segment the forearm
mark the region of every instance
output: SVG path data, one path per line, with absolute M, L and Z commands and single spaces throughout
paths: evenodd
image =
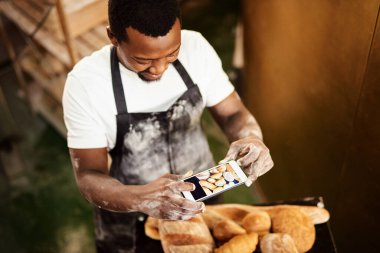
M 136 198 L 136 186 L 132 186 L 124 185 L 117 180 L 105 174 L 99 172 L 95 170 L 87 170 L 82 172 L 77 175 L 77 184 L 80 191 L 85 198 L 91 203 L 96 206 L 110 211 L 119 212 L 123 212 L 138 211 L 134 209 Z
M 243 104 L 237 93 L 234 92 L 218 104 L 210 108 L 210 111 L 217 123 L 221 127 L 229 141 L 231 143 L 240 139 L 248 137 L 253 137 L 258 138 L 262 140 L 262 135 L 261 130 L 256 120 L 253 116 Z
M 256 120 L 251 113 L 247 110 L 242 110 L 228 117 L 222 125 L 222 128 L 226 135 L 229 141 L 232 142 L 243 138 L 250 137 L 256 137 L 262 140 L 263 136 L 259 125 Z
M 180 192 L 194 190 L 194 184 L 181 181 L 184 176 L 178 175 L 166 174 L 147 184 L 143 185 L 125 185 L 119 181 L 109 176 L 107 152 L 107 148 L 79 149 L 70 148 L 70 155 L 72 162 L 75 178 L 79 189 L 83 196 L 91 203 L 100 208 L 116 212 L 132 212 L 136 211 L 144 213 L 156 218 L 180 220 L 189 219 L 202 212 L 205 204 L 191 201 L 181 197 Z
M 248 177 L 246 184 L 248 186 L 260 176 L 274 166 L 268 149 L 263 142 L 262 133 L 260 128 L 256 120 L 253 116 L 243 104 L 236 92 L 234 92 L 220 103 L 210 108 L 212 115 L 224 132 L 231 144 L 229 149 L 225 157 L 221 162 L 227 161 L 232 159 L 237 161 L 244 170 Z

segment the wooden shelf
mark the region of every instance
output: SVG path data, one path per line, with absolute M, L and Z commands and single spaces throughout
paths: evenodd
M 23 70 L 26 72 L 48 92 L 55 99 L 60 102 L 61 102 L 62 93 L 68 70 L 66 66 L 47 51 L 40 47 L 29 47 L 26 53 L 20 60 L 20 64 Z M 81 58 L 89 55 L 93 52 L 108 44 L 108 39 L 105 34 L 105 29 L 102 33 L 105 24 L 94 28 L 86 33 L 79 36 L 74 40 L 74 46 L 78 48 L 79 56 Z
M 79 60 L 106 45 L 109 44 L 106 32 L 107 20 L 107 1 L 103 0 L 61 0 L 65 17 L 60 19 L 58 13 L 57 6 L 55 0 L 13 0 L 7 1 L 0 1 L 0 12 L 20 28 L 26 35 L 30 36 L 33 43 L 29 43 L 28 47 L 23 56 L 15 61 L 18 66 L 34 80 L 27 85 L 27 93 L 32 109 L 42 116 L 63 135 L 66 136 L 66 130 L 63 119 L 62 96 L 64 86 L 68 71 L 72 68 L 73 59 Z M 63 33 L 64 26 L 68 32 Z M 75 58 L 69 56 L 74 53 Z M 63 27 L 62 22 L 65 23 Z
M 12 1 L 0 1 L 0 11 L 24 32 L 29 35 L 34 34 L 32 38 L 66 66 L 70 68 L 72 64 L 67 46 L 67 42 L 64 38 L 56 12 L 56 8 L 41 5 L 41 1 L 33 0 L 16 0 Z M 107 9 L 104 0 L 83 0 L 79 1 L 69 0 L 65 0 L 65 6 L 67 25 L 70 35 L 70 39 L 75 41 L 74 44 L 77 43 L 78 49 L 74 48 L 74 53 L 78 51 L 76 59 L 79 59 L 88 54 L 87 47 L 83 47 L 81 35 L 82 36 L 90 31 L 94 32 L 94 27 L 99 26 L 104 27 L 104 34 L 101 39 L 105 36 L 105 28 L 107 24 L 107 16 L 105 12 Z M 35 32 L 38 24 L 48 12 L 48 17 L 42 26 Z M 53 9 L 49 13 L 49 7 Z M 96 40 L 94 43 L 100 44 Z M 93 37 L 98 35 L 89 35 Z

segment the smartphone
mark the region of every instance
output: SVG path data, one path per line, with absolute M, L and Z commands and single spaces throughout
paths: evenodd
M 242 184 L 247 180 L 247 177 L 239 166 L 236 161 L 232 160 L 214 167 L 184 179 L 182 181 L 193 183 L 196 187 L 194 191 L 187 191 L 181 192 L 186 199 L 198 201 L 202 201 L 217 195 L 223 192 L 233 188 Z

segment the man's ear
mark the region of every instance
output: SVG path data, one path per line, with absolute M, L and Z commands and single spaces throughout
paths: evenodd
M 118 46 L 118 42 L 115 36 L 110 29 L 110 27 L 108 26 L 106 27 L 107 33 L 107 35 L 112 44 L 116 47 Z

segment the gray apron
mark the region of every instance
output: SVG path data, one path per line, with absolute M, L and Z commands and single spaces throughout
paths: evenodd
M 115 146 L 110 152 L 112 159 L 110 175 L 126 185 L 137 185 L 146 184 L 167 173 L 178 174 L 183 174 L 190 170 L 197 172 L 215 166 L 207 141 L 200 124 L 202 112 L 204 108 L 201 94 L 197 85 L 195 85 L 182 64 L 177 60 L 172 63 L 186 85 L 187 89 L 167 111 L 150 113 L 129 113 L 127 109 L 115 46 L 111 51 L 111 67 L 113 88 L 117 110 L 117 133 Z M 144 235 L 143 227 L 146 215 L 137 212 L 129 213 L 117 213 L 95 208 L 96 242 L 98 252 L 116 253 L 127 252 L 162 252 L 160 242 L 151 240 Z M 149 99 L 148 96 L 140 99 Z

